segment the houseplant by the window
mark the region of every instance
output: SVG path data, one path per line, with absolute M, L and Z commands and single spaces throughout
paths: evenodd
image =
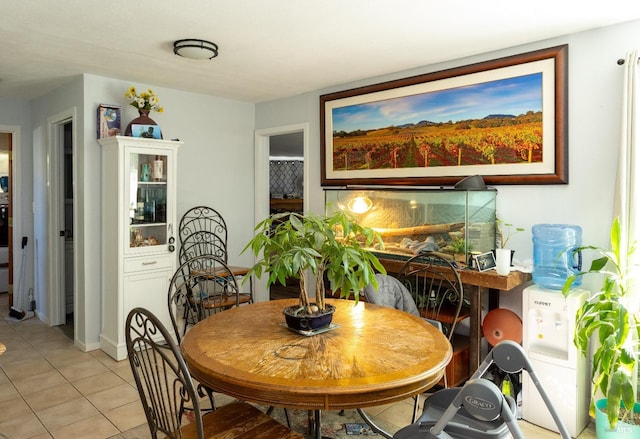
M 622 240 L 620 220 L 616 218 L 612 225 L 610 233 L 610 250 L 592 246 L 583 246 L 572 251 L 594 251 L 600 256 L 593 260 L 588 271 L 580 272 L 569 277 L 566 281 L 562 291 L 567 296 L 576 277 L 591 274 L 599 274 L 604 276 L 604 281 L 601 289 L 590 296 L 577 312 L 574 344 L 587 357 L 592 335 L 596 336 L 596 345 L 592 357 L 592 370 L 591 374 L 593 389 L 590 411 L 591 416 L 595 417 L 596 399 L 601 392 L 606 400 L 606 412 L 609 423 L 609 429 L 615 429 L 619 421 L 637 425 L 633 427 L 640 433 L 640 416 L 637 412 L 640 405 L 636 403 L 636 381 L 633 377 L 636 373 L 639 359 L 640 321 L 640 291 L 635 280 L 637 267 L 630 265 L 636 248 L 632 245 L 626 252 L 622 246 Z
M 331 281 L 333 289 L 340 290 L 340 298 L 348 298 L 352 293 L 357 302 L 361 290 L 367 285 L 372 284 L 377 288 L 375 272 L 385 273 L 385 270 L 375 255 L 367 249 L 376 244 L 383 246 L 382 238 L 372 229 L 360 226 L 345 212 L 339 211 L 327 217 L 310 214 L 305 215 L 289 212 L 271 215 L 256 226 L 256 234 L 243 251 L 249 249 L 259 258 L 246 277 L 254 274 L 259 278 L 265 273 L 269 273 L 267 287 L 278 282 L 285 286 L 287 277 L 299 279 L 300 289 L 299 304 L 284 312 L 298 316 L 318 315 L 327 312 L 332 313 L 331 306 L 325 303 L 324 274 Z M 308 290 L 310 285 L 307 277 L 311 274 L 315 275 L 315 302 L 310 302 Z

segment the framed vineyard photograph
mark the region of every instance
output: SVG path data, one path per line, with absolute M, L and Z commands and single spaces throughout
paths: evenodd
M 487 184 L 568 184 L 567 101 L 567 44 L 508 57 L 320 96 L 321 150 L 321 185 L 327 186 L 372 185 L 422 185 L 431 186 L 452 185 L 468 175 L 481 175 Z

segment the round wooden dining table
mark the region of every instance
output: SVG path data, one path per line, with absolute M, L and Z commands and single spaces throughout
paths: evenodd
M 310 336 L 297 333 L 285 327 L 282 309 L 296 303 L 298 299 L 284 299 L 245 305 L 217 313 L 200 322 L 188 331 L 181 343 L 181 351 L 193 377 L 203 384 L 218 392 L 246 401 L 272 406 L 319 411 L 326 410 L 358 409 L 400 401 L 428 390 L 438 382 L 452 356 L 452 347 L 447 339 L 437 328 L 420 318 L 396 309 L 350 300 L 327 299 L 335 308 L 331 330 Z

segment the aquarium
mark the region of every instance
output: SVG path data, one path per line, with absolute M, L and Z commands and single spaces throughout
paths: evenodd
M 491 188 L 479 190 L 475 189 L 331 189 L 325 190 L 325 213 L 330 214 L 339 209 L 344 210 L 354 215 L 359 224 L 372 228 L 379 232 L 384 242 L 384 248 L 378 247 L 372 249 L 383 256 L 410 257 L 423 252 L 434 251 L 463 266 L 468 264 L 474 254 L 489 252 L 496 247 L 496 203 L 497 191 Z

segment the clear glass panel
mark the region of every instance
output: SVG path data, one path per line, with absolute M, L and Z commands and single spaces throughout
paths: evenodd
M 158 245 L 163 245 L 167 243 L 166 211 L 167 199 L 167 155 L 131 153 L 130 158 L 129 206 L 130 232 L 130 247 L 138 247 Z
M 376 229 L 381 235 L 384 242 L 384 249 L 373 249 L 388 256 L 411 257 L 423 251 L 436 251 L 464 266 L 469 262 L 470 256 L 490 251 L 495 248 L 495 214 L 497 193 L 495 189 L 479 190 L 439 189 L 428 190 L 382 189 L 345 190 L 325 190 L 326 213 L 330 214 L 339 209 L 344 210 L 355 216 L 361 225 Z

